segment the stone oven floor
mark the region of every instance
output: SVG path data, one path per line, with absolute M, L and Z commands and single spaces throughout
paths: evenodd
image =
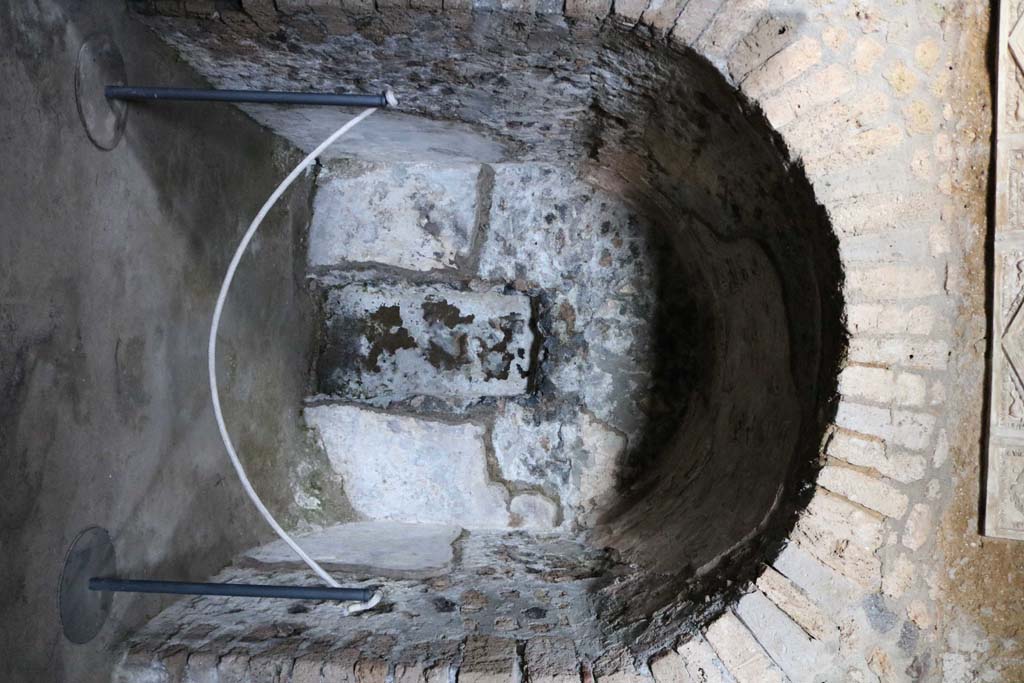
M 129 641 L 115 681 L 179 680 L 187 666 L 186 680 L 248 680 L 277 680 L 259 676 L 274 671 L 290 672 L 296 682 L 295 667 L 346 669 L 408 665 L 422 671 L 459 664 L 479 647 L 511 665 L 517 660 L 517 643 L 540 638 L 534 648 L 553 639 L 574 643 L 581 656 L 597 638 L 590 593 L 609 571 L 608 557 L 564 533 L 532 534 L 520 531 L 465 531 L 457 527 L 374 521 L 339 525 L 298 537 L 299 542 L 345 586 L 381 586 L 386 598 L 373 610 L 348 617 L 338 603 L 208 596 L 181 599 L 162 612 Z M 316 585 L 316 578 L 299 566 L 280 541 L 248 551 L 212 581 L 264 584 Z

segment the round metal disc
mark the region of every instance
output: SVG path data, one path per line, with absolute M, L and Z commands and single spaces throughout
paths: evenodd
M 101 629 L 110 611 L 113 595 L 108 592 L 90 591 L 88 587 L 89 579 L 95 577 L 112 577 L 116 575 L 116 561 L 114 549 L 107 531 L 99 527 L 91 527 L 81 531 L 67 552 L 61 576 L 58 600 L 61 621 L 65 635 L 71 642 L 81 644 L 91 641 Z
M 79 116 L 89 138 L 99 149 L 110 150 L 117 146 L 124 132 L 127 114 L 127 103 L 121 100 L 108 100 L 103 93 L 107 85 L 124 85 L 126 81 L 125 67 L 121 54 L 107 34 L 96 34 L 86 39 L 79 51 L 75 75 L 75 94 Z

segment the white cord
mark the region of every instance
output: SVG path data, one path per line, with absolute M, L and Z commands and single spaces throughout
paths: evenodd
M 325 582 L 332 587 L 341 587 L 325 570 L 302 549 L 280 525 L 266 507 L 253 487 L 245 472 L 228 433 L 220 404 L 216 370 L 216 344 L 219 325 L 225 301 L 239 263 L 250 242 L 267 214 L 284 192 L 315 160 L 328 147 L 377 109 L 368 108 L 338 129 L 302 160 L 272 193 L 253 220 L 238 246 L 228 268 L 217 299 L 211 325 L 208 349 L 208 364 L 210 387 L 214 411 L 222 440 L 239 479 L 246 493 L 263 517 L 279 537 Z M 380 601 L 381 595 L 377 591 L 369 602 L 352 604 L 348 608 L 349 614 L 372 608 Z

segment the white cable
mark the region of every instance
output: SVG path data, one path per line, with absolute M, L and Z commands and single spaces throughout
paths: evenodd
M 376 110 L 376 108 L 368 108 L 345 124 L 325 140 L 299 163 L 269 197 L 253 220 L 238 246 L 228 268 L 217 299 L 211 325 L 208 349 L 208 365 L 211 394 L 216 419 L 222 440 L 239 479 L 246 493 L 263 517 L 279 537 L 325 582 L 332 587 L 341 587 L 325 570 L 302 549 L 280 525 L 266 507 L 253 487 L 245 472 L 228 433 L 220 405 L 216 369 L 216 342 L 219 325 L 225 301 L 239 263 L 250 242 L 267 214 L 284 192 L 315 160 L 328 147 Z M 368 609 L 377 604 L 381 597 L 378 591 L 368 602 L 352 604 L 348 608 L 349 614 Z

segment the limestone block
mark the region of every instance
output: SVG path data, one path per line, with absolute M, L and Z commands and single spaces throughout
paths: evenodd
M 882 590 L 884 594 L 895 599 L 901 598 L 913 581 L 915 566 L 905 555 L 900 555 L 891 563 L 885 567 L 882 582 Z
M 810 636 L 818 640 L 831 640 L 838 636 L 837 627 L 815 602 L 800 588 L 773 568 L 767 567 L 757 581 L 757 587 L 770 600 L 787 614 Z
M 860 335 L 928 335 L 936 328 L 937 314 L 935 307 L 926 304 L 916 305 L 866 303 L 868 304 L 852 304 L 847 307 L 847 323 L 851 332 Z
M 929 240 L 931 229 L 924 225 L 902 230 L 843 237 L 840 243 L 840 256 L 844 263 L 859 262 L 925 262 L 931 257 Z
M 897 337 L 885 339 L 855 337 L 851 341 L 847 356 L 851 362 L 886 365 L 929 370 L 945 370 L 949 362 L 950 350 L 948 342 L 942 339 L 910 339 L 903 337 Z
M 732 50 L 728 58 L 729 73 L 735 81 L 741 82 L 753 71 L 781 52 L 796 40 L 795 28 L 791 19 L 783 15 L 766 14 L 760 17 L 752 28 Z
M 836 418 L 836 424 L 849 430 L 879 437 L 896 445 L 912 450 L 922 450 L 928 446 L 935 428 L 936 418 L 927 414 L 853 403 L 845 400 L 840 403 Z
M 766 117 L 775 128 L 782 128 L 800 116 L 832 101 L 849 92 L 853 86 L 853 80 L 846 68 L 838 64 L 832 64 L 803 78 L 789 83 L 776 94 L 765 99 L 762 104 Z
M 327 164 L 318 177 L 309 240 L 309 263 L 313 268 L 346 264 L 372 263 L 419 271 L 456 268 L 469 253 L 476 229 L 477 182 L 480 171 L 479 165 L 398 164 L 374 165 L 352 162 L 334 162 Z
M 671 650 L 651 660 L 649 664 L 655 683 L 694 683 L 694 679 L 690 675 L 685 668 L 682 656 L 677 652 Z
M 316 561 L 333 569 L 350 572 L 398 578 L 425 578 L 447 572 L 453 557 L 452 543 L 460 536 L 462 528 L 451 525 L 395 522 L 391 521 L 368 521 L 336 525 L 296 536 L 295 540 Z M 246 560 L 263 565 L 304 566 L 285 542 L 278 540 L 250 550 L 245 555 Z
M 837 494 L 889 517 L 900 518 L 907 511 L 908 497 L 884 481 L 850 468 L 831 465 L 827 465 L 820 473 L 818 479 L 819 485 Z
M 571 464 L 561 449 L 562 423 L 538 419 L 529 408 L 510 402 L 498 407 L 492 432 L 494 454 L 504 479 L 519 484 L 558 487 L 560 483 L 567 480 Z
M 738 683 L 783 683 L 787 679 L 743 624 L 732 612 L 727 611 L 707 628 L 706 639 Z
M 569 639 L 544 636 L 537 636 L 526 641 L 524 656 L 528 678 L 531 683 L 580 683 L 580 665 L 576 655 L 574 643 Z
M 903 483 L 908 483 L 920 480 L 924 475 L 926 463 L 924 456 L 904 453 L 886 447 L 885 443 L 879 439 L 872 439 L 840 430 L 833 434 L 826 447 L 826 452 L 829 456 L 843 460 L 853 465 L 874 469 L 884 476 Z
M 718 7 L 706 27 L 699 35 L 695 44 L 696 50 L 719 68 L 722 73 L 727 75 L 727 67 L 725 63 L 735 45 L 769 9 L 770 4 L 769 0 L 733 0 L 729 2 L 717 1 Z
M 761 66 L 753 71 L 741 84 L 741 88 L 749 97 L 757 99 L 777 90 L 787 83 L 795 79 L 821 60 L 821 43 L 814 38 L 804 37 L 776 53 Z
M 682 659 L 683 666 L 694 683 L 736 683 L 734 678 L 728 671 L 723 663 L 703 636 L 697 634 L 675 649 Z
M 356 663 L 354 669 L 356 683 L 385 683 L 389 669 L 389 664 L 385 659 L 377 657 L 362 657 Z
M 784 548 L 774 562 L 773 567 L 802 591 L 816 604 L 826 606 L 843 605 L 860 601 L 870 588 L 866 589 L 825 563 L 799 543 L 791 542 Z M 842 614 L 834 610 L 831 615 L 838 625 Z
M 510 525 L 515 528 L 534 529 L 550 529 L 556 526 L 559 510 L 557 505 L 547 497 L 537 493 L 528 493 L 515 496 L 510 502 L 509 509 L 511 516 Z
M 866 588 L 876 591 L 880 584 L 880 562 L 875 553 L 880 548 L 884 538 L 884 529 L 881 518 L 837 496 L 819 489 L 798 522 L 793 536 L 803 548 L 821 562 Z
M 911 225 L 931 225 L 941 220 L 941 207 L 937 206 L 933 196 L 917 193 L 890 192 L 858 194 L 833 203 L 829 210 L 833 225 L 841 240 L 849 236 L 871 233 L 887 233 L 906 230 Z
M 587 457 L 581 468 L 578 499 L 583 516 L 606 505 L 613 495 L 621 458 L 626 446 L 626 438 L 585 413 L 581 418 L 579 434 Z
M 324 405 L 305 409 L 306 422 L 319 434 L 332 467 L 345 479 L 346 493 L 353 507 L 366 518 L 459 525 L 468 528 L 504 528 L 508 526 L 507 491 L 488 479 L 483 427 L 472 424 L 451 424 L 392 414 L 384 414 L 346 405 Z
M 919 503 L 914 505 L 907 520 L 906 527 L 901 541 L 904 546 L 912 550 L 918 550 L 926 543 L 931 532 L 931 509 L 925 504 Z
M 671 31 L 676 21 L 686 4 L 686 0 L 650 0 L 641 18 L 641 22 L 649 26 L 658 34 L 663 34 Z
M 290 683 L 322 683 L 323 657 L 322 653 L 301 656 L 295 660 L 292 670 Z
M 794 683 L 817 683 L 815 676 L 828 669 L 832 653 L 825 644 L 812 638 L 783 611 L 759 591 L 755 591 L 742 597 L 734 608 L 736 614 L 790 681 Z
M 517 680 L 520 674 L 515 640 L 510 639 L 486 636 L 471 636 L 466 640 L 462 664 L 458 674 L 459 683 L 511 683 Z
M 927 381 L 919 375 L 906 372 L 899 372 L 884 368 L 869 366 L 849 365 L 840 374 L 840 394 L 859 398 L 878 403 L 915 407 L 925 404 L 927 389 Z
M 884 46 L 871 36 L 864 36 L 858 39 L 854 47 L 852 64 L 855 71 L 859 74 L 865 74 L 872 70 L 884 51 Z
M 677 16 L 675 22 L 671 27 L 671 41 L 684 46 L 693 46 L 709 24 L 722 4 L 721 0 L 689 0 L 683 7 L 681 12 Z
M 405 286 L 354 284 L 331 290 L 326 300 L 326 338 L 317 364 L 321 393 L 381 405 L 422 395 L 464 403 L 486 396 L 510 396 L 526 392 L 534 336 L 530 327 L 531 303 L 527 295 L 492 292 L 461 292 L 441 285 Z
M 565 7 L 565 16 L 587 20 L 596 21 L 600 20 L 607 16 L 611 10 L 612 6 L 612 0 L 566 0 Z
M 650 0 L 617 0 L 613 3 L 614 15 L 616 20 L 629 25 L 637 23 L 647 8 Z
M 194 652 L 189 655 L 185 672 L 184 683 L 219 683 L 219 678 L 217 670 L 217 664 L 220 657 L 220 653 L 208 652 Z
M 851 294 L 877 301 L 907 300 L 943 294 L 943 272 L 931 265 L 888 264 L 884 265 L 864 266 L 859 265 L 847 271 L 847 286 Z

